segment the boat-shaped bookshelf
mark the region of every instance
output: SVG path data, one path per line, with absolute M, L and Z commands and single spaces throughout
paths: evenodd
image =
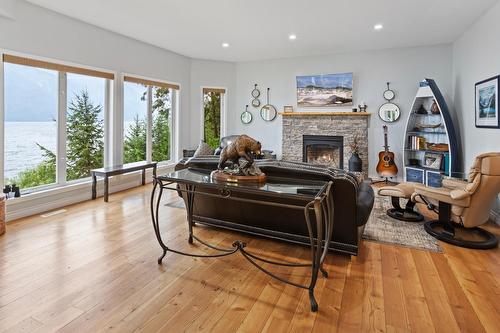
M 404 147 L 404 175 L 405 181 L 416 182 L 440 188 L 443 176 L 457 176 L 459 169 L 457 138 L 449 110 L 444 98 L 433 79 L 426 79 L 421 82 L 407 120 Z

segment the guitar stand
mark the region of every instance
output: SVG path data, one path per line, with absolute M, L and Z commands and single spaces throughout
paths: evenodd
M 395 181 L 393 181 L 389 180 L 389 177 L 383 177 L 383 180 L 381 180 L 375 181 L 370 184 L 374 185 L 373 184 L 383 183 L 387 185 L 394 184 L 399 184 Z

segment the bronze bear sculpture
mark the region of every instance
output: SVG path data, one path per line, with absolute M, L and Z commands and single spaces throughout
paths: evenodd
M 232 162 L 233 165 L 237 165 L 240 158 L 244 158 L 248 162 L 245 167 L 246 168 L 250 167 L 253 164 L 254 160 L 252 153 L 259 155 L 261 154 L 261 143 L 258 141 L 246 135 L 240 135 L 237 139 L 225 147 L 224 148 L 221 153 L 218 165 L 218 170 L 222 170 L 224 168 L 224 164 L 228 161 Z

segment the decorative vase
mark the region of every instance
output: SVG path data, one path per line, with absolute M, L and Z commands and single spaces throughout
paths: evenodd
M 353 152 L 349 160 L 349 171 L 354 172 L 361 172 L 362 170 L 362 161 L 358 154 L 359 153 Z

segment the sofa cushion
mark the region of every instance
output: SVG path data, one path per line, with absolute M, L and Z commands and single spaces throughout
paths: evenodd
M 205 141 L 201 140 L 193 156 L 194 157 L 206 156 L 213 155 L 214 153 L 214 149 L 211 148 Z

